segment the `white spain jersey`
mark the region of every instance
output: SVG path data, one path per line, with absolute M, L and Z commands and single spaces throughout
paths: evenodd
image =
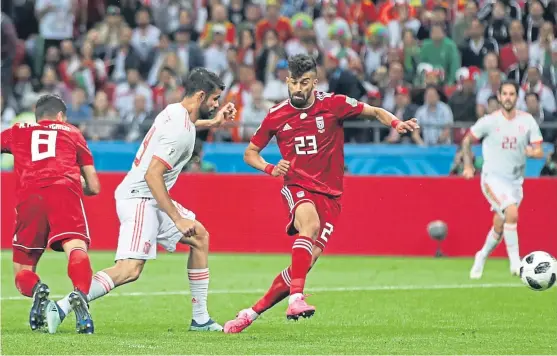
M 138 150 L 131 169 L 116 190 L 115 199 L 144 198 L 153 198 L 152 194 L 144 178 L 146 172 L 152 159 L 158 159 L 169 169 L 164 175 L 164 180 L 168 191 L 172 188 L 184 166 L 190 159 L 193 152 L 196 136 L 196 129 L 194 123 L 190 121 L 189 112 L 179 103 L 168 105 L 156 118 L 151 128 L 143 140 Z
M 504 117 L 502 111 L 497 111 L 481 118 L 472 126 L 470 131 L 473 136 L 478 139 L 483 139 L 482 148 L 482 154 L 484 158 L 482 173 L 485 173 L 503 178 L 522 182 L 527 158 L 525 151 L 527 146 L 534 143 L 541 143 L 543 140 L 539 127 L 533 116 L 525 112 L 517 111 L 515 117 L 509 120 Z

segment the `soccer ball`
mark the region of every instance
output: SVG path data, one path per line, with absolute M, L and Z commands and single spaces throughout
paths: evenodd
M 522 260 L 520 270 L 520 276 L 524 284 L 534 291 L 544 291 L 554 285 L 557 279 L 557 261 L 548 253 L 541 251 L 536 251 L 529 254 Z

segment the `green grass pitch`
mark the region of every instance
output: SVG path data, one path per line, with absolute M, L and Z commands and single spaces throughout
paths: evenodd
M 284 302 L 265 314 L 242 334 L 228 335 L 221 333 L 193 333 L 187 331 L 191 313 L 184 254 L 160 255 L 158 260 L 149 262 L 141 278 L 136 282 L 113 291 L 110 295 L 91 304 L 96 330 L 95 335 L 76 335 L 73 313 L 56 335 L 31 332 L 27 323 L 30 300 L 21 298 L 14 286 L 10 252 L 2 252 L 1 327 L 2 354 L 112 354 L 219 354 L 223 355 L 282 354 L 404 354 L 419 355 L 446 354 L 557 354 L 557 288 L 542 292 L 531 291 L 510 275 L 507 261 L 500 259 L 489 260 L 482 281 L 469 281 L 468 276 L 471 259 L 456 259 L 323 256 L 309 276 L 307 291 L 313 295 L 308 300 L 318 308 L 314 318 L 294 322 L 286 320 Z M 266 289 L 276 275 L 290 261 L 287 255 L 245 255 L 213 254 L 210 259 L 211 275 L 209 306 L 213 318 L 222 323 L 233 317 L 238 310 L 250 306 Z M 52 295 L 61 295 L 70 291 L 71 285 L 66 275 L 66 257 L 49 251 L 44 257 L 38 270 L 42 278 L 50 287 Z M 95 271 L 112 265 L 113 253 L 92 253 L 92 263 Z

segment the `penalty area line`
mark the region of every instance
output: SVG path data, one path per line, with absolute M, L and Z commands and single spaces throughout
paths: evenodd
M 525 287 L 521 284 L 513 283 L 479 283 L 475 284 L 471 283 L 469 284 L 426 285 L 401 285 L 379 286 L 364 286 L 342 287 L 311 287 L 307 288 L 307 292 L 323 292 L 376 291 L 393 291 L 432 290 L 469 289 L 496 288 L 510 288 Z M 104 297 L 139 297 L 162 296 L 185 295 L 192 295 L 189 291 L 170 291 L 148 292 L 111 292 Z M 256 294 L 265 293 L 267 289 L 209 289 L 209 294 Z M 29 300 L 31 299 L 23 296 L 9 296 L 0 298 L 1 301 Z M 56 299 L 63 298 L 63 295 L 51 295 L 49 299 Z

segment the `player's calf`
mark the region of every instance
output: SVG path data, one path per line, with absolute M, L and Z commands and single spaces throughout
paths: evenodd
M 513 204 L 504 209 L 505 221 L 503 227 L 503 233 L 507 251 L 510 263 L 510 268 L 511 274 L 519 276 L 520 261 L 519 248 L 518 234 L 517 230 L 518 214 L 518 206 L 515 204 Z
M 87 251 L 87 245 L 83 240 L 77 239 L 63 241 L 63 248 L 68 258 L 68 275 L 72 281 L 74 288 L 80 291 L 86 295 L 89 291 L 91 285 L 93 272 L 91 266 L 89 257 Z

